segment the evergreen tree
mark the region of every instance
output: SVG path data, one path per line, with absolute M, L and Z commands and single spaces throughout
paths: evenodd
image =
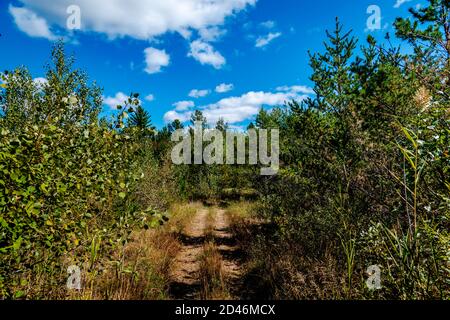
M 215 129 L 223 132 L 227 131 L 229 127 L 229 124 L 225 122 L 226 121 L 222 118 L 221 118 L 217 121 Z
M 208 127 L 207 120 L 202 111 L 198 110 L 195 110 L 191 117 L 190 121 L 193 127 L 195 124 L 195 122 L 202 122 L 202 125 L 203 129 L 209 128 Z
M 171 134 L 177 130 L 184 129 L 184 125 L 182 124 L 180 120 L 177 119 L 168 125 L 168 129 Z
M 450 96 L 450 1 L 446 0 L 428 0 L 429 4 L 427 6 L 416 9 L 412 8 L 409 10 L 412 16 L 411 18 L 397 18 L 395 23 L 396 33 L 398 37 L 408 42 L 414 49 L 414 54 L 412 62 L 409 67 L 414 69 L 418 74 L 423 84 L 429 90 L 438 92 L 444 98 L 448 100 Z
M 142 130 L 145 130 L 151 127 L 151 122 L 149 113 L 145 110 L 144 110 L 142 106 L 138 106 L 135 112 L 131 114 L 130 119 L 130 125 L 134 127 L 136 127 Z
M 310 57 L 310 65 L 313 69 L 313 73 L 311 79 L 315 84 L 314 90 L 316 95 L 316 100 L 310 100 L 311 107 L 317 107 L 323 111 L 341 112 L 345 109 L 351 96 L 355 83 L 354 75 L 351 71 L 351 61 L 357 41 L 351 34 L 352 30 L 343 34 L 343 27 L 336 17 L 336 23 L 335 30 L 332 34 L 327 30 L 328 43 L 325 42 L 326 53 L 317 53 L 313 54 L 309 53 Z

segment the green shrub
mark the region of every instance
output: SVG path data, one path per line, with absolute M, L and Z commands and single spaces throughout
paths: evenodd
M 0 119 L 0 295 L 7 298 L 27 298 L 46 297 L 49 292 L 65 292 L 66 270 L 71 263 L 84 267 L 86 260 L 90 269 L 94 268 L 98 255 L 105 254 L 124 243 L 135 226 L 152 227 L 164 217 L 152 209 L 129 201 L 143 172 L 140 166 L 143 160 L 140 143 L 133 135 L 134 130 L 125 130 L 125 119 L 138 103 L 137 96 L 131 97 L 114 122 L 100 124 L 97 117 L 101 103 L 98 88 L 86 85 L 86 77 L 80 72 L 71 70 L 71 60 L 66 60 L 62 45 L 58 43 L 53 53 L 55 67 L 49 69 L 47 75 L 48 83 L 42 86 L 34 83 L 26 70 L 22 68 L 6 75 L 4 88 L 1 93 L 3 115 Z

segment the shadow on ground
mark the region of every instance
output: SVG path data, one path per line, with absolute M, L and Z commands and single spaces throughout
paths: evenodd
M 175 235 L 184 247 L 193 246 L 203 246 L 206 242 L 213 241 L 222 257 L 223 261 L 240 266 L 245 266 L 249 259 L 247 246 L 251 245 L 256 235 L 270 236 L 274 234 L 273 225 L 261 223 L 247 225 L 244 233 L 240 233 L 233 228 L 229 227 L 218 228 L 214 229 L 215 234 L 210 234 L 198 237 L 194 237 L 183 234 L 179 234 Z M 248 266 L 242 268 L 243 272 L 239 276 L 229 280 L 229 290 L 235 300 L 270 300 L 273 296 L 273 289 L 269 283 L 262 276 L 265 271 L 262 267 L 254 267 L 249 270 Z M 202 288 L 200 281 L 193 281 L 193 283 L 183 283 L 175 281 L 169 285 L 168 292 L 171 298 L 177 300 L 192 300 L 199 299 Z M 219 207 L 225 208 L 228 204 L 223 202 Z M 233 236 L 227 237 L 222 234 L 228 234 Z M 204 206 L 211 206 L 214 204 L 209 203 Z M 192 274 L 193 280 L 195 276 Z

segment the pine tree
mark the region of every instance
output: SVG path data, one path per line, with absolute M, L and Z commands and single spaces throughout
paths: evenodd
M 317 107 L 323 111 L 341 112 L 346 107 L 346 103 L 350 98 L 354 85 L 354 77 L 351 71 L 351 61 L 357 41 L 351 34 L 352 30 L 343 34 L 343 26 L 336 17 L 336 24 L 335 31 L 331 33 L 327 31 L 328 42 L 324 43 L 326 51 L 324 54 L 320 53 L 310 54 L 310 65 L 313 69 L 313 73 L 311 79 L 315 84 L 314 90 L 317 96 L 316 100 L 310 100 L 311 107 Z
M 229 124 L 225 122 L 226 121 L 222 118 L 221 118 L 217 121 L 215 129 L 220 131 L 223 132 L 227 131 L 229 127 Z
M 450 0 L 428 0 L 429 5 L 418 9 L 411 8 L 410 11 L 412 18 L 397 18 L 395 23 L 396 35 L 400 38 L 408 42 L 414 49 L 414 59 L 412 62 L 412 66 L 417 73 L 428 90 L 436 91 L 443 95 L 447 101 L 450 96 Z
M 143 107 L 139 105 L 134 113 L 131 114 L 129 122 L 130 127 L 133 127 L 138 129 L 141 137 L 153 137 L 156 128 L 152 125 L 151 121 L 151 117 L 149 113 Z
M 181 122 L 181 121 L 177 119 L 170 123 L 167 128 L 169 132 L 172 133 L 176 131 L 184 128 L 184 126 Z
M 203 129 L 209 128 L 208 127 L 207 120 L 205 116 L 203 115 L 202 111 L 198 110 L 195 110 L 191 117 L 191 122 L 192 126 L 194 126 L 196 122 L 202 122 L 202 125 Z
M 130 117 L 130 124 L 131 126 L 139 128 L 139 129 L 144 130 L 150 127 L 151 125 L 150 116 L 148 112 L 141 107 L 143 106 L 138 106 L 136 110 Z
M 429 47 L 438 47 L 446 54 L 447 58 L 450 57 L 450 1 L 446 0 L 428 0 L 429 4 L 427 7 L 423 7 L 416 9 L 412 8 L 409 10 L 413 19 L 409 18 L 397 18 L 395 24 L 397 32 L 397 36 L 404 40 L 407 40 L 411 45 L 416 46 L 418 45 L 420 40 L 422 44 L 428 44 Z

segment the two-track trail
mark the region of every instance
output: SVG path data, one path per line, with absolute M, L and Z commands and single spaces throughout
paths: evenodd
M 243 276 L 243 269 L 241 261 L 242 257 L 241 250 L 238 245 L 234 235 L 230 229 L 230 222 L 225 210 L 217 209 L 215 211 L 214 240 L 221 255 L 223 263 L 222 266 L 222 270 L 231 295 L 236 297 L 240 295 L 239 289 L 241 285 L 241 280 Z
M 228 289 L 229 299 L 239 295 L 239 284 L 243 274 L 242 267 L 240 261 L 240 249 L 237 244 L 234 236 L 230 230 L 230 223 L 226 211 L 215 207 L 199 209 L 185 227 L 180 239 L 182 246 L 171 268 L 171 282 L 169 291 L 171 298 L 179 300 L 197 300 L 202 298 L 202 278 L 204 264 L 202 264 L 202 260 L 204 253 L 205 244 L 213 245 L 215 249 L 220 255 L 221 272 L 225 284 Z

